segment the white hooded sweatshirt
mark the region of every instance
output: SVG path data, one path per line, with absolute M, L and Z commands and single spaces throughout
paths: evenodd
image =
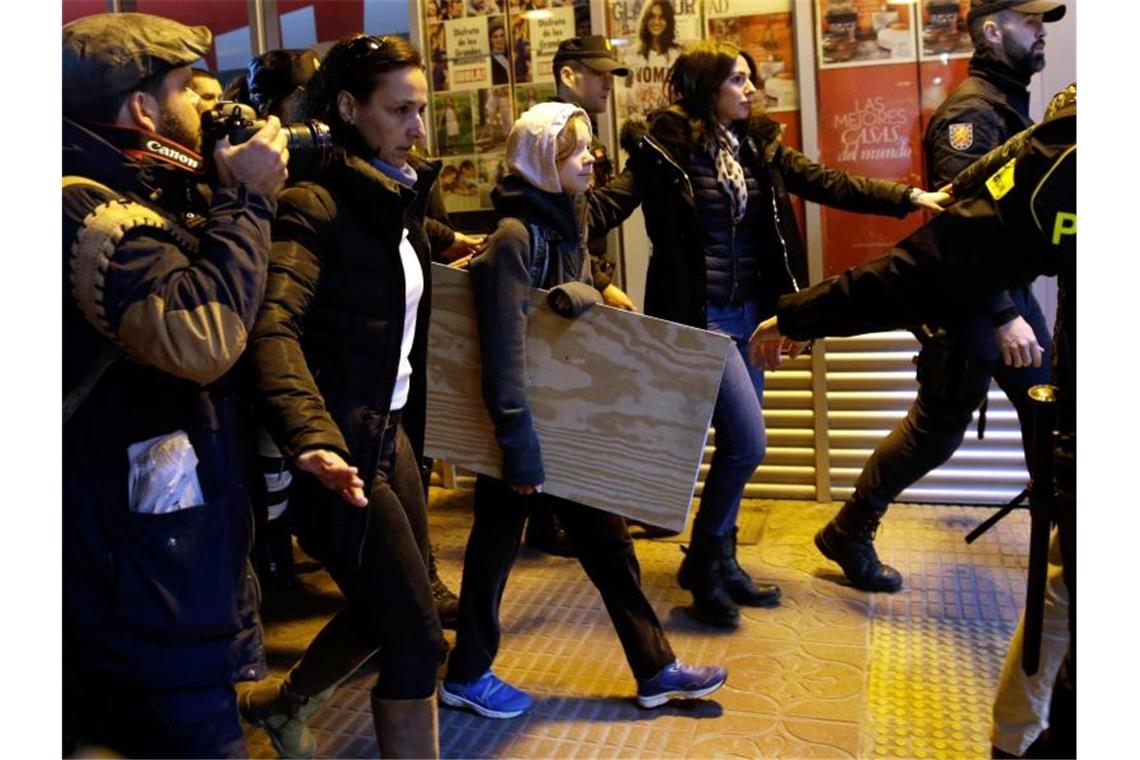
M 531 107 L 516 120 L 508 136 L 506 148 L 506 162 L 509 170 L 522 176 L 526 181 L 542 190 L 553 193 L 563 192 L 558 175 L 555 157 L 557 153 L 556 140 L 569 119 L 576 114 L 581 114 L 588 130 L 590 126 L 589 116 L 581 107 L 567 103 L 553 102 L 544 102 Z

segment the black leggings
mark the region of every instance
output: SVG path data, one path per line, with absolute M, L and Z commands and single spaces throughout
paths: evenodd
M 481 475 L 476 480 L 474 524 L 466 547 L 460 596 L 460 616 L 455 647 L 450 657 L 447 680 L 466 684 L 475 680 L 491 667 L 500 644 L 499 608 L 507 579 L 517 554 L 528 510 L 553 509 L 572 542 L 579 561 L 601 595 L 636 679 L 650 678 L 675 659 L 658 618 L 640 586 L 640 567 L 623 517 L 545 494 L 521 496 L 497 479 Z
M 347 608 L 333 618 L 315 638 L 289 676 L 291 687 L 300 694 L 312 695 L 329 688 L 345 678 L 378 649 L 381 672 L 373 693 L 381 699 L 421 699 L 433 694 L 443 643 L 442 631 L 434 603 L 426 565 L 428 549 L 426 500 L 414 454 L 402 427 L 389 422 L 382 441 L 379 467 L 365 508 L 348 513 L 348 526 L 326 524 L 340 506 L 329 504 L 327 496 L 305 508 L 330 509 L 323 522 L 319 513 L 312 522 L 321 534 L 315 542 L 301 541 L 324 565 L 349 602 Z

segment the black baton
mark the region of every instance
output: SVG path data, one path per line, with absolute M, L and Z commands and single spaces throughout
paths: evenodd
M 1040 656 L 1048 557 L 1050 526 L 1053 514 L 1053 431 L 1056 421 L 1056 387 L 1042 383 L 1029 389 L 1028 394 L 1031 401 L 1033 425 L 1033 455 L 1030 494 L 1030 512 L 1031 522 L 1025 610 L 1022 667 L 1026 675 L 1034 675 L 1038 669 Z

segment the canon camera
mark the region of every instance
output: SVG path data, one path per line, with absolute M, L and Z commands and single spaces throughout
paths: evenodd
M 286 132 L 289 155 L 288 168 L 291 180 L 310 176 L 329 164 L 333 154 L 333 143 L 329 127 L 316 119 L 298 123 L 283 124 L 282 129 Z M 239 144 L 248 140 L 264 126 L 265 122 L 260 120 L 252 107 L 236 102 L 222 101 L 212 109 L 202 114 L 202 130 L 203 154 L 210 157 L 218 140 L 228 137 L 231 144 Z

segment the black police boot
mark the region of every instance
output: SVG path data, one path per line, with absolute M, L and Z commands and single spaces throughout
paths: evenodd
M 781 589 L 774 584 L 766 583 L 757 584 L 740 565 L 736 557 L 738 529 L 734 527 L 732 531 L 721 538 L 721 552 L 720 565 L 726 591 L 738 605 L 763 607 L 778 605 L 781 595 Z
M 524 543 L 528 547 L 552 555 L 566 557 L 575 557 L 575 552 L 571 542 L 554 513 L 548 509 L 540 507 L 530 510 Z
M 439 576 L 435 558 L 434 547 L 429 547 L 428 566 L 433 598 L 442 627 L 453 630 L 457 628 L 459 612 L 459 599 L 445 584 Z
M 688 610 L 689 614 L 697 620 L 718 627 L 734 628 L 739 621 L 739 608 L 725 588 L 720 559 L 720 539 L 693 531 L 691 544 L 688 548 L 682 547 L 686 554 L 681 564 L 677 578 L 679 585 L 693 594 L 693 604 Z
M 854 587 L 868 591 L 894 592 L 902 588 L 902 577 L 896 569 L 880 562 L 873 544 L 873 540 L 881 518 L 885 511 L 877 511 L 864 503 L 850 498 L 830 522 L 817 532 L 814 538 L 815 545 L 824 556 L 840 565 L 848 579 Z

